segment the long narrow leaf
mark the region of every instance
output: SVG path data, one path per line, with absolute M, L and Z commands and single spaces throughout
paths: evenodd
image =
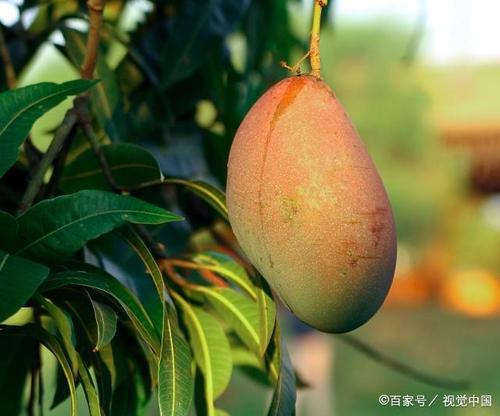
M 226 336 L 218 321 L 209 314 L 202 310 L 193 306 L 177 294 L 174 294 L 174 299 L 179 305 L 183 312 L 184 321 L 188 330 L 190 341 L 195 359 L 203 375 L 205 388 L 206 409 L 208 416 L 213 416 L 215 411 L 214 405 L 214 401 L 226 388 L 230 380 L 232 369 L 232 363 L 230 357 L 230 347 Z
M 207 269 L 216 273 L 235 284 L 251 297 L 252 299 L 257 300 L 257 291 L 254 284 L 243 267 L 232 258 L 224 254 L 212 251 L 195 254 L 193 257 L 193 261 L 203 266 Z
M 139 333 L 152 349 L 158 354 L 160 349 L 160 341 L 151 321 L 144 308 L 140 303 L 134 294 L 117 280 L 102 270 L 90 267 L 87 264 L 86 270 L 78 270 L 61 272 L 50 276 L 41 289 L 46 292 L 69 285 L 74 285 L 87 287 L 99 290 L 113 297 L 123 308 L 137 329 Z
M 143 186 L 149 183 L 160 182 L 162 175 L 158 163 L 152 154 L 143 147 L 127 143 L 117 143 L 113 144 L 101 146 L 101 151 L 106 159 L 110 171 L 116 184 L 122 189 L 128 189 Z M 93 150 L 89 149 L 65 166 L 60 183 L 60 187 L 67 193 L 75 192 L 84 189 L 89 189 L 112 190 L 109 181 L 101 168 Z
M 238 335 L 248 348 L 258 354 L 260 349 L 259 334 L 259 312 L 256 304 L 245 296 L 231 289 L 227 288 L 209 287 L 199 286 L 197 290 L 203 294 L 222 320 L 226 322 Z
M 174 314 L 170 306 L 166 305 L 162 345 L 158 370 L 158 399 L 161 416 L 183 416 L 188 415 L 193 391 L 193 379 L 191 369 L 192 358 L 189 346 L 183 337 L 173 316 Z
M 79 94 L 93 86 L 97 82 L 86 80 L 74 80 L 62 84 L 48 83 L 41 83 L 0 93 L 0 178 L 14 164 L 18 157 L 19 151 L 19 147 L 27 136 L 34 122 L 41 116 L 64 100 L 68 96 Z
M 35 298 L 47 311 L 52 318 L 59 333 L 64 347 L 68 356 L 73 372 L 76 376 L 79 367 L 78 354 L 73 343 L 73 329 L 71 321 L 60 308 L 47 299 L 39 295 Z
M 127 223 L 154 224 L 161 224 L 182 219 L 177 215 L 133 197 L 118 195 L 106 191 L 88 190 L 65 196 L 58 197 L 40 202 L 18 218 L 20 242 L 17 254 L 21 253 L 44 261 L 57 260 L 71 255 L 79 249 L 87 242 Z
M 295 414 L 296 390 L 296 382 L 295 373 L 293 368 L 287 351 L 281 336 L 279 327 L 277 323 L 273 335 L 273 341 L 275 350 L 274 355 L 272 360 L 279 369 L 279 375 L 275 387 L 271 404 L 269 409 L 268 416 L 290 416 Z
M 203 199 L 221 214 L 224 219 L 228 220 L 228 216 L 225 198 L 225 195 L 222 191 L 211 185 L 202 181 L 196 181 L 181 179 L 169 178 L 162 181 L 165 183 L 169 183 L 179 185 L 184 187 L 198 196 Z
M 132 228 L 125 227 L 117 231 L 117 234 L 124 239 L 129 244 L 139 257 L 144 264 L 155 285 L 161 302 L 165 302 L 166 296 L 162 274 L 159 267 L 150 251 L 144 242 Z
M 258 276 L 260 285 L 257 291 L 257 301 L 259 310 L 260 332 L 260 353 L 262 357 L 265 353 L 270 340 L 271 339 L 276 322 L 276 306 L 273 300 L 270 288 L 267 283 L 262 277 Z
M 90 416 L 105 416 L 101 411 L 98 393 L 92 381 L 91 375 L 89 370 L 87 366 L 80 356 L 78 356 L 79 362 L 79 374 L 80 378 L 88 405 Z

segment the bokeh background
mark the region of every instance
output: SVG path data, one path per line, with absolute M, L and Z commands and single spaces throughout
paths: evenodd
M 380 171 L 392 203 L 398 228 L 398 262 L 394 285 L 380 313 L 352 335 L 386 355 L 439 378 L 470 381 L 469 389 L 441 388 L 422 383 L 367 356 L 341 338 L 308 331 L 283 311 L 292 358 L 303 378 L 311 387 L 300 391 L 298 415 L 496 415 L 500 414 L 500 70 L 500 3 L 495 0 L 330 0 L 321 38 L 323 76 L 345 106 Z M 180 72 L 172 73 L 163 97 L 155 97 L 137 92 L 125 103 L 125 113 L 138 121 L 127 132 L 146 141 L 167 174 L 202 178 L 224 188 L 226 157 L 235 129 L 250 106 L 267 87 L 287 74 L 278 64 L 282 58 L 292 65 L 307 49 L 312 0 L 212 1 L 211 20 L 200 31 L 210 42 L 194 41 L 196 47 Z M 151 2 L 145 1 L 110 1 L 107 18 L 125 35 L 152 70 L 176 39 L 167 22 L 176 18 L 176 2 Z M 77 73 L 65 53 L 65 40 L 56 27 L 30 58 L 28 67 L 20 74 L 20 85 L 43 81 L 60 82 L 75 78 Z M 221 400 L 234 416 L 262 415 L 271 392 L 236 371 L 234 383 Z M 0 1 L 0 21 L 10 36 L 15 36 L 15 26 L 34 27 L 50 12 L 34 2 L 18 1 Z M 111 37 L 104 52 L 106 62 L 116 73 L 122 91 L 140 86 L 132 69 L 123 65 L 127 49 Z M 425 409 L 382 406 L 377 402 L 380 394 L 439 396 L 434 405 Z M 68 101 L 38 121 L 32 134 L 36 146 L 43 150 L 67 108 Z M 443 394 L 492 395 L 492 407 L 445 408 L 441 400 Z M 214 218 L 204 216 L 189 234 L 202 234 L 207 223 L 213 224 Z M 72 10 L 72 2 L 50 1 L 55 10 Z M 203 8 L 208 2 L 188 1 L 187 11 Z M 167 116 L 150 111 L 159 100 L 164 105 Z M 50 413 L 59 416 L 69 414 L 65 403 Z M 83 29 L 75 20 L 74 30 Z M 167 39 L 164 51 L 161 38 Z

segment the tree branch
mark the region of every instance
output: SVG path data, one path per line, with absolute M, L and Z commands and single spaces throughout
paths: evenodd
M 115 180 L 112 174 L 111 169 L 103 152 L 102 151 L 100 142 L 92 126 L 91 115 L 89 110 L 87 97 L 83 96 L 75 98 L 75 110 L 79 125 L 83 131 L 90 144 L 102 170 L 114 192 L 119 192 L 122 190 L 119 185 Z
M 91 126 L 89 118 L 84 116 L 88 114 L 86 107 L 87 95 L 77 97 L 74 101 L 74 106 L 67 112 L 61 125 L 57 130 L 51 143 L 47 151 L 40 161 L 37 169 L 24 194 L 17 212 L 22 213 L 32 205 L 38 194 L 42 185 L 45 174 L 63 147 L 66 140 L 81 117 L 83 128 L 89 136 Z M 92 79 L 97 59 L 100 37 L 100 30 L 102 25 L 105 0 L 88 0 L 87 5 L 89 12 L 89 31 L 84 59 L 81 68 L 81 77 L 85 79 Z M 94 149 L 96 143 L 92 141 L 95 136 L 90 137 Z
M 404 363 L 385 355 L 356 338 L 349 335 L 342 335 L 337 337 L 337 338 L 366 355 L 370 358 L 389 368 L 390 368 L 411 378 L 426 384 L 441 388 L 450 389 L 464 389 L 469 386 L 469 382 L 464 380 L 450 380 L 437 377 L 427 374 Z
M 17 212 L 22 213 L 32 205 L 38 194 L 43 183 L 44 176 L 61 149 L 67 137 L 69 136 L 77 121 L 74 111 L 71 109 L 66 112 L 63 122 L 57 130 L 51 143 L 47 151 L 44 155 L 39 164 L 37 169 L 24 194 Z
M 89 30 L 87 40 L 85 56 L 81 66 L 81 77 L 85 79 L 92 79 L 96 63 L 100 40 L 100 31 L 103 24 L 103 12 L 105 4 L 105 0 L 87 0 L 87 6 L 89 14 Z
M 50 179 L 47 185 L 43 191 L 42 198 L 54 196 L 63 173 L 63 172 L 69 152 L 71 146 L 75 137 L 76 129 L 73 129 L 65 141 L 60 151 L 55 159 L 53 163 L 53 171 L 51 175 Z
M 14 68 L 3 32 L 1 24 L 0 25 L 0 53 L 3 64 L 5 70 L 6 82 L 9 89 L 14 89 L 17 85 L 16 76 Z
M 105 4 L 105 0 L 88 0 L 87 5 L 89 16 L 89 29 L 85 54 L 83 62 L 81 66 L 81 78 L 93 79 L 93 74 L 97 60 L 97 56 L 100 42 L 100 35 L 103 24 L 103 12 Z M 86 96 L 75 98 L 75 108 L 79 124 L 90 143 L 93 150 L 97 158 L 101 168 L 113 190 L 119 192 L 120 188 L 114 178 L 106 158 L 100 147 L 100 144 L 92 125 L 91 117 Z

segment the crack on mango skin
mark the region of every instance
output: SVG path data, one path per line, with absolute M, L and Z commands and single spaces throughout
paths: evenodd
M 259 182 L 257 198 L 260 226 L 261 231 L 260 236 L 261 243 L 268 258 L 271 269 L 274 268 L 274 263 L 271 258 L 269 251 L 266 245 L 265 240 L 262 236 L 264 235 L 264 211 L 265 205 L 262 200 L 262 193 L 264 173 L 268 156 L 268 150 L 276 125 L 281 117 L 295 100 L 306 83 L 305 79 L 297 78 L 301 81 L 290 81 L 281 99 L 276 106 L 269 125 L 269 129 L 266 135 L 263 154 L 263 157 L 259 174 Z
M 305 84 L 306 80 L 302 79 L 298 81 L 300 78 L 295 82 L 290 82 L 281 99 L 278 103 L 273 114 L 266 137 L 264 146 L 263 159 L 261 165 L 259 177 L 258 199 L 261 227 L 263 227 L 263 213 L 262 194 L 263 180 L 265 168 L 268 156 L 268 151 L 273 132 L 277 123 L 281 117 L 295 100 Z

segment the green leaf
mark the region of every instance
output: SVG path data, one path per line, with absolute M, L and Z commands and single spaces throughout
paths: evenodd
M 8 254 L 0 250 L 0 322 L 5 320 L 23 306 L 49 274 L 49 269 L 44 266 L 26 259 Z
M 87 366 L 80 356 L 78 356 L 79 371 L 78 372 L 83 388 L 87 402 L 90 416 L 98 416 L 105 415 L 101 411 L 98 394 L 93 382 L 91 375 Z
M 71 406 L 71 416 L 77 416 L 77 405 L 76 388 L 71 367 L 57 338 L 42 328 L 34 324 L 28 324 L 23 326 L 12 326 L 0 325 L 0 336 L 5 335 L 27 336 L 35 339 L 42 343 L 57 359 L 64 373 L 70 390 Z
M 147 309 L 152 320 L 159 333 L 164 330 L 164 311 L 166 298 L 171 304 L 172 302 L 164 286 L 163 277 L 158 265 L 150 251 L 144 242 L 136 232 L 130 227 L 123 227 L 115 233 L 125 240 L 135 252 L 146 268 L 147 275 L 150 277 L 156 289 L 156 295 L 153 288 L 146 293 L 150 293 L 150 296 L 141 299 L 143 304 L 147 305 Z M 160 320 L 155 318 L 160 311 Z M 138 296 L 145 293 L 143 290 Z
M 156 159 L 147 150 L 140 146 L 126 143 L 119 143 L 101 146 L 101 150 L 107 161 L 109 168 L 116 183 L 121 189 L 130 189 L 161 181 L 162 175 Z M 89 149 L 80 155 L 74 160 L 65 166 L 60 183 L 60 187 L 64 192 L 69 193 L 75 192 L 84 189 L 91 189 L 112 190 L 108 180 L 104 174 L 93 150 Z
M 13 249 L 17 241 L 18 232 L 18 228 L 17 221 L 13 216 L 3 211 L 0 211 L 0 250 L 4 250 L 9 251 Z
M 154 283 L 161 303 L 165 302 L 166 296 L 163 280 L 163 277 L 158 265 L 150 251 L 144 242 L 131 227 L 124 227 L 117 231 L 117 234 L 123 238 L 132 248 L 139 257 L 146 267 L 147 271 Z
M 239 287 L 253 299 L 257 300 L 257 292 L 255 287 L 248 275 L 243 266 L 242 266 L 232 258 L 224 254 L 210 251 L 193 255 L 193 261 L 201 265 L 206 266 L 205 268 L 218 274 L 237 285 Z
M 151 321 L 144 308 L 132 292 L 113 277 L 102 270 L 88 265 L 80 265 L 80 270 L 66 271 L 57 273 L 50 276 L 41 288 L 41 292 L 46 292 L 70 285 L 74 285 L 87 287 L 104 292 L 112 297 L 120 304 L 136 327 L 139 333 L 151 348 L 158 354 L 160 349 L 160 341 Z
M 48 83 L 41 83 L 0 93 L 0 177 L 16 162 L 19 153 L 18 149 L 29 133 L 34 122 L 45 113 L 63 101 L 66 97 L 82 93 L 94 85 L 97 82 L 86 80 L 74 80 L 62 84 Z
M 183 318 L 189 334 L 190 343 L 192 347 L 195 359 L 203 375 L 204 379 L 207 414 L 210 416 L 214 416 L 214 400 L 224 392 L 230 380 L 232 369 L 232 363 L 230 359 L 231 354 L 228 340 L 219 322 L 209 314 L 201 309 L 193 306 L 177 294 L 174 294 L 174 299 L 180 306 L 183 312 Z
M 230 416 L 230 415 L 227 411 L 220 409 L 215 409 L 215 416 Z
M 102 363 L 108 370 L 110 378 L 111 386 L 114 387 L 116 382 L 116 368 L 114 363 L 113 348 L 111 344 L 107 344 L 109 345 L 104 346 L 99 350 L 98 354 Z
M 95 351 L 99 351 L 103 347 L 110 344 L 116 333 L 117 327 L 117 316 L 114 310 L 106 304 L 99 302 L 94 299 L 90 298 L 94 313 L 95 319 L 97 326 L 97 339 L 94 347 Z
M 295 373 L 291 363 L 289 355 L 280 333 L 279 327 L 277 323 L 273 335 L 274 352 L 272 360 L 278 369 L 279 373 L 268 414 L 268 416 L 289 416 L 295 414 L 296 390 L 296 382 Z
M 73 374 L 77 374 L 79 366 L 79 359 L 78 354 L 73 343 L 73 327 L 71 321 L 62 310 L 48 299 L 45 298 L 37 294 L 36 299 L 47 311 L 52 318 L 59 333 L 64 347 L 68 356 L 71 366 Z
M 70 289 L 65 289 L 62 295 L 55 298 L 61 301 L 61 309 L 67 309 L 67 313 L 74 324 L 74 331 L 76 340 L 81 350 L 86 352 L 91 350 L 97 343 L 99 330 L 98 329 L 94 312 L 90 291 L 85 288 L 79 288 L 78 290 Z M 94 371 L 95 379 L 97 383 L 100 406 L 107 415 L 110 408 L 115 376 L 113 359 L 111 345 L 107 344 L 88 356 Z M 52 409 L 68 398 L 69 392 L 60 372 L 58 372 L 56 392 L 50 409 Z M 81 364 L 81 357 L 77 356 L 77 370 L 80 376 L 84 390 L 87 395 L 93 396 L 92 389 L 96 390 L 93 385 L 86 385 L 87 381 L 84 380 L 85 374 L 80 374 L 83 372 L 88 372 L 86 363 Z M 109 308 L 106 304 L 100 303 L 100 305 Z M 95 411 L 95 404 L 91 411 Z
M 248 348 L 257 355 L 257 357 L 262 358 L 260 336 L 260 311 L 257 305 L 246 297 L 235 291 L 227 288 L 205 287 L 197 287 L 195 290 L 203 293 L 208 301 L 216 311 L 221 319 L 227 323 L 236 333 Z M 276 382 L 278 378 L 279 362 L 270 361 L 267 370 L 268 376 L 271 381 Z M 256 358 L 257 367 L 264 372 L 264 364 Z M 268 326 L 272 323 L 268 321 Z
M 73 332 L 71 320 L 67 317 L 63 311 L 47 299 L 44 298 L 38 295 L 37 300 L 42 304 L 52 317 L 61 336 L 62 343 L 70 360 L 71 366 L 74 374 L 78 374 L 83 386 L 91 416 L 100 416 L 100 407 L 97 393 L 93 385 L 88 369 L 73 345 L 72 338 L 72 334 Z
M 27 338 L 18 334 L 6 334 L 0 331 L 0 355 L 2 364 L 0 367 L 0 415 L 17 415 L 21 414 L 21 407 L 27 379 L 30 372 L 35 351 L 37 345 L 35 340 Z
M 104 191 L 88 190 L 65 196 L 58 197 L 38 203 L 18 218 L 20 243 L 16 254 L 23 254 L 46 261 L 58 261 L 73 254 L 82 247 L 85 243 L 127 223 L 152 224 L 161 224 L 182 219 L 168 211 L 133 197 L 118 195 Z
M 101 406 L 108 415 L 110 412 L 113 390 L 116 384 L 116 371 L 113 354 L 112 345 L 108 344 L 100 349 L 97 356 L 94 357 L 93 364 L 93 368 L 95 373 L 98 386 L 98 390 Z
M 183 179 L 168 178 L 163 181 L 165 183 L 180 185 L 192 192 L 204 200 L 220 213 L 224 219 L 228 220 L 228 214 L 226 204 L 225 195 L 222 191 L 211 185 L 202 181 L 185 180 Z
M 105 130 L 112 141 L 125 141 L 127 134 L 122 101 L 119 87 L 114 73 L 106 63 L 103 54 L 98 54 L 95 72 L 95 77 L 101 81 L 91 92 L 90 96 L 91 100 L 91 108 L 101 127 Z M 79 69 L 83 61 L 86 50 L 86 35 L 75 30 L 64 27 L 61 30 L 65 39 L 66 51 L 75 67 Z
M 174 317 L 174 311 L 169 305 L 165 305 L 164 327 L 162 339 L 162 346 L 158 371 L 158 399 L 161 416 L 179 416 L 188 415 L 190 407 L 193 390 L 193 378 L 191 368 L 192 359 L 189 345 L 183 337 L 181 332 Z
M 118 229 L 111 233 L 89 243 L 88 248 L 99 258 L 103 261 L 107 270 L 112 270 L 115 277 L 122 282 L 134 292 L 150 317 L 158 335 L 160 337 L 162 329 L 163 311 L 163 306 L 158 295 L 158 291 L 153 280 L 149 274 L 149 270 L 140 257 L 130 249 L 128 242 L 117 233 L 122 229 Z
M 98 332 L 97 324 L 92 303 L 93 299 L 94 291 L 84 288 L 73 289 L 67 288 L 59 299 L 64 300 L 61 306 L 67 309 L 73 320 L 77 342 L 84 351 L 90 351 L 98 342 Z M 111 406 L 112 392 L 115 386 L 116 376 L 116 372 L 114 364 L 113 350 L 111 344 L 103 345 L 98 350 L 89 355 L 90 360 L 97 384 L 97 389 L 100 405 L 104 412 L 108 415 Z M 65 399 L 64 395 L 55 395 L 52 408 Z
M 195 290 L 204 294 L 207 300 L 217 313 L 221 320 L 225 321 L 237 334 L 245 344 L 249 348 L 258 355 L 260 349 L 259 334 L 259 312 L 256 304 L 245 296 L 229 288 L 210 287 L 198 286 Z
M 271 339 L 276 322 L 276 306 L 273 300 L 271 291 L 266 281 L 259 275 L 258 276 L 260 286 L 257 290 L 257 302 L 259 310 L 260 334 L 259 338 L 260 340 L 260 353 L 262 357 L 264 355 Z
M 278 375 L 276 373 L 275 379 L 271 383 L 271 375 L 267 373 L 269 372 L 262 360 L 252 352 L 245 346 L 233 345 L 231 348 L 233 364 L 234 366 L 239 368 L 243 373 L 254 381 L 267 387 L 272 386 L 277 382 Z
M 73 323 L 74 333 L 74 337 L 77 343 L 85 343 L 86 348 L 93 347 L 97 344 L 98 336 L 97 322 L 92 304 L 91 291 L 86 288 L 66 288 L 62 294 L 57 296 L 53 296 L 54 301 L 58 301 L 58 305 L 61 309 L 65 310 L 70 317 Z

